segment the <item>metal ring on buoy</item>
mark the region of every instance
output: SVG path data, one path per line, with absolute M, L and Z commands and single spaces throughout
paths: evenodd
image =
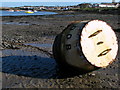
M 102 68 L 107 66 L 112 63 L 115 59 L 117 54 L 118 49 L 118 45 L 116 36 L 113 30 L 112 29 L 106 22 L 98 20 L 94 20 L 90 21 L 87 21 L 75 22 L 69 25 L 68 26 L 68 27 L 63 30 L 60 34 L 56 36 L 53 46 L 53 54 L 56 61 L 62 65 L 68 65 L 72 67 L 86 71 L 92 71 L 98 68 Z

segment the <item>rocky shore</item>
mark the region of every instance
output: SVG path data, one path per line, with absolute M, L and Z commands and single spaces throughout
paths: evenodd
M 73 71 L 67 73 L 64 71 L 59 69 L 56 62 L 55 61 L 52 54 L 52 46 L 56 35 L 60 33 L 67 25 L 74 21 L 93 20 L 97 19 L 102 20 L 106 22 L 112 27 L 116 34 L 117 35 L 119 47 L 120 47 L 120 24 L 118 20 L 119 19 L 119 15 L 115 14 L 104 14 L 84 13 L 69 11 L 71 12 L 67 12 L 54 15 L 38 16 L 6 16 L 2 17 L 2 41 L 3 41 L 1 45 L 2 55 L 2 86 L 4 88 L 117 88 L 120 86 L 119 81 L 119 73 L 120 53 L 118 50 L 118 54 L 116 60 L 110 65 L 106 68 L 101 69 L 85 74 L 81 74 L 73 75 Z

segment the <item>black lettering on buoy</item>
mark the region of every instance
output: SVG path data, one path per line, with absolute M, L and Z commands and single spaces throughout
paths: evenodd
M 74 30 L 76 27 L 77 26 L 72 26 L 74 27 L 70 28 L 70 30 Z
M 67 39 L 70 39 L 72 36 L 72 34 L 68 34 L 67 37 Z
M 72 49 L 71 48 L 71 44 L 67 44 L 66 46 L 66 50 Z

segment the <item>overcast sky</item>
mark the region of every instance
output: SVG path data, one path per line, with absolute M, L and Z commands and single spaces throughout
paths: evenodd
M 112 2 L 112 0 L 0 0 L 0 2 Z M 119 2 L 120 0 L 116 0 L 114 1 Z

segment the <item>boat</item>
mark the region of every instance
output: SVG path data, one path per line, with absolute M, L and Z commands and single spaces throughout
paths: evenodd
M 25 13 L 35 13 L 32 11 L 25 11 Z
M 37 12 L 37 10 L 34 10 L 34 12 Z
M 14 10 L 7 10 L 10 12 L 14 12 Z

